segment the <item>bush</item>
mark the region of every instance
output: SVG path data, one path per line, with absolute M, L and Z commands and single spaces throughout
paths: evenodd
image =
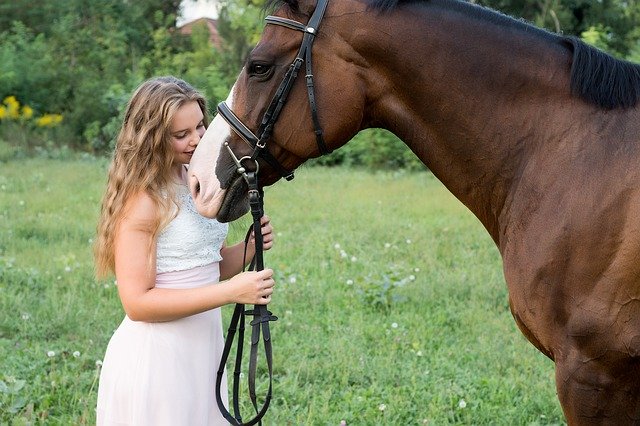
M 351 166 L 362 166 L 371 169 L 393 169 L 424 170 L 425 166 L 405 144 L 393 134 L 383 129 L 366 129 L 357 134 L 353 139 L 330 155 L 313 160 L 311 164 L 330 166 L 338 165 Z

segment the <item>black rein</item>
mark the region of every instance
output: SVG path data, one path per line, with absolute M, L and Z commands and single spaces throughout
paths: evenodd
M 225 419 L 235 426 L 249 426 L 261 423 L 271 401 L 273 380 L 271 339 L 269 323 L 278 319 L 263 305 L 254 305 L 253 310 L 245 310 L 245 304 L 236 304 L 229 327 L 216 379 L 216 402 Z M 305 63 L 307 92 L 318 148 L 322 155 L 330 152 L 326 146 L 318 117 L 312 68 L 312 46 L 329 0 L 318 0 L 316 8 L 307 25 L 288 19 L 270 15 L 266 19 L 267 24 L 272 24 L 303 32 L 303 39 L 296 58 L 290 66 L 262 118 L 257 137 L 233 112 L 223 101 L 218 106 L 218 111 L 238 136 L 251 146 L 253 150 L 251 155 L 238 158 L 234 153 L 228 143 L 224 145 L 235 163 L 239 174 L 246 180 L 249 190 L 249 199 L 253 222 L 245 240 L 245 255 L 252 228 L 255 240 L 255 256 L 249 268 L 258 271 L 264 270 L 263 251 L 263 242 L 260 219 L 263 215 L 263 194 L 258 184 L 257 174 L 259 170 L 258 157 L 262 158 L 287 180 L 293 179 L 293 173 L 284 168 L 266 148 L 267 141 L 271 138 L 273 127 L 279 116 L 303 62 Z M 249 395 L 257 416 L 246 422 L 242 421 L 239 404 L 239 385 L 241 370 L 246 315 L 251 315 L 253 319 L 250 324 L 252 328 L 248 379 Z M 269 387 L 262 407 L 258 409 L 255 386 L 258 346 L 261 333 L 263 338 L 265 355 L 269 377 Z M 233 416 L 226 408 L 221 398 L 221 385 L 224 371 L 237 330 L 238 338 L 232 389 Z M 246 161 L 254 164 L 256 170 L 248 171 L 242 163 Z

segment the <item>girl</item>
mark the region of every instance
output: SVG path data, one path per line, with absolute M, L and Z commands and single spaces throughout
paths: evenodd
M 186 167 L 208 124 L 204 98 L 187 83 L 173 77 L 160 77 L 145 82 L 137 89 L 129 102 L 117 141 L 103 201 L 95 252 L 97 277 L 104 277 L 111 272 L 115 273 L 118 291 L 126 316 L 110 340 L 103 363 L 98 393 L 97 425 L 227 425 L 215 402 L 215 377 L 223 346 L 220 306 L 231 303 L 266 304 L 270 302 L 274 284 L 272 270 L 240 273 L 243 268 L 243 244 L 224 246 L 228 225 L 198 216 L 186 184 Z M 263 217 L 264 250 L 273 246 L 272 230 L 268 217 Z M 252 258 L 255 247 L 250 243 L 247 258 Z

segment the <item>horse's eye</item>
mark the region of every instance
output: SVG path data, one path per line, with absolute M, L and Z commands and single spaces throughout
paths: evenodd
M 271 69 L 271 66 L 263 63 L 254 63 L 250 65 L 249 70 L 249 74 L 253 76 L 262 77 L 268 75 Z

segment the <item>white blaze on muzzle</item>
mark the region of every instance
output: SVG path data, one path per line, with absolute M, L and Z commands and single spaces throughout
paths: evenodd
M 219 211 L 226 191 L 222 189 L 215 171 L 224 142 L 230 137 L 231 128 L 221 116 L 216 116 L 207 129 L 196 149 L 190 162 L 188 174 L 190 191 L 196 208 L 199 214 L 206 217 L 215 218 Z M 226 101 L 228 105 L 233 105 L 234 84 Z

